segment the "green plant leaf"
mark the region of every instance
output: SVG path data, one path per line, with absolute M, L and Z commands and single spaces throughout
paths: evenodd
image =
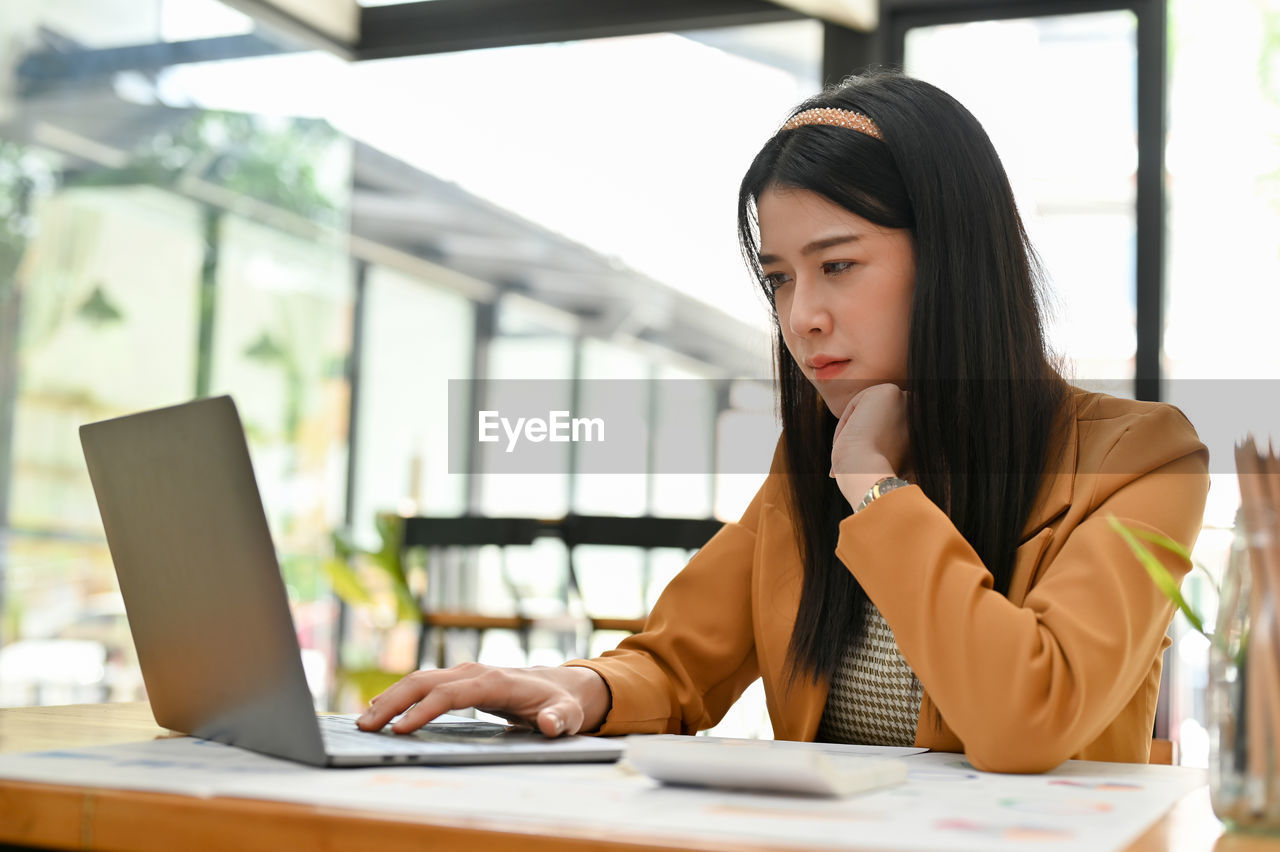
M 331 539 L 335 554 L 339 558 L 346 560 L 351 558 L 359 549 L 345 532 L 338 530 L 331 532 Z
M 1194 570 L 1199 570 L 1203 576 L 1214 590 L 1216 596 L 1220 596 L 1220 589 L 1217 581 L 1207 567 L 1193 559 L 1191 552 L 1178 542 L 1161 534 L 1140 529 L 1126 528 L 1135 536 L 1141 540 L 1156 544 L 1178 555 L 1190 563 Z
M 373 601 L 372 597 L 360 579 L 357 573 L 346 559 L 339 557 L 324 560 L 322 567 L 335 593 L 347 604 L 353 606 L 365 606 L 372 605 Z
M 421 606 L 406 584 L 392 584 L 395 591 L 398 619 L 404 621 L 420 622 L 422 618 Z
M 1188 562 L 1192 562 L 1192 554 L 1186 547 L 1162 534 L 1145 530 L 1125 527 L 1132 535 L 1141 540 L 1156 544 L 1178 555 Z M 1114 516 L 1109 516 L 1113 526 L 1120 523 Z
M 402 545 L 403 535 L 403 519 L 398 515 L 387 513 L 379 513 L 375 519 L 375 525 L 379 534 L 381 543 L 379 550 L 370 554 L 372 561 L 390 577 L 394 594 L 396 599 L 397 619 L 402 620 L 420 622 L 422 617 L 420 606 L 409 585 L 407 573 L 404 566 Z
M 1180 545 L 1162 536 L 1144 531 L 1129 529 L 1114 516 L 1109 514 L 1108 523 L 1122 538 L 1159 589 L 1184 615 L 1193 628 L 1206 637 L 1211 639 L 1205 631 L 1202 620 L 1191 608 L 1181 594 L 1178 582 L 1154 553 L 1143 544 L 1143 540 L 1159 544 L 1190 562 L 1190 554 Z
M 346 687 L 351 687 L 355 689 L 362 703 L 366 704 L 374 697 L 384 691 L 404 676 L 405 672 L 395 672 L 374 668 L 344 668 L 337 671 L 337 678 L 340 690 Z
M 401 556 L 401 547 L 403 532 L 403 520 L 397 515 L 386 513 L 379 513 L 375 518 L 375 526 L 380 538 L 380 549 L 370 554 L 375 562 L 393 578 L 408 586 Z
M 353 605 L 373 605 L 373 597 L 350 564 L 355 557 L 363 557 L 388 575 L 396 606 L 396 617 L 398 621 L 422 622 L 421 608 L 409 585 L 402 554 L 403 519 L 393 514 L 383 513 L 375 516 L 375 525 L 381 541 L 377 550 L 361 549 L 345 531 L 334 531 L 331 535 L 335 558 L 325 564 L 325 570 L 337 594 L 346 602 Z

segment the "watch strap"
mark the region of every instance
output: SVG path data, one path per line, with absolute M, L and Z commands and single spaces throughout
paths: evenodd
M 853 510 L 854 515 L 863 509 L 876 499 L 892 491 L 910 484 L 905 480 L 896 476 L 886 476 L 875 482 L 870 488 L 859 503 Z

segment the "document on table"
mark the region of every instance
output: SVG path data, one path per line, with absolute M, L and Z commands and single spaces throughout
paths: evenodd
M 1022 776 L 978 772 L 958 753 L 928 753 L 905 756 L 909 776 L 903 784 L 842 799 L 666 787 L 623 764 L 316 769 L 188 737 L 138 743 L 0 756 L 0 778 L 156 791 L 197 796 L 231 796 L 437 816 L 449 822 L 479 820 L 495 828 L 544 825 L 606 830 L 612 835 L 671 836 L 692 844 L 698 838 L 796 848 L 1009 852 L 1044 846 L 1059 852 L 1104 852 L 1123 849 L 1188 791 L 1206 783 L 1203 771 L 1174 767 L 1070 761 L 1049 774 Z

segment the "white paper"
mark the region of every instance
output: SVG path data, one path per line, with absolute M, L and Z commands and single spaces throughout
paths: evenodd
M 316 769 L 188 737 L 138 743 L 0 756 L 0 777 L 54 783 L 149 790 L 199 796 L 234 796 L 436 816 L 450 822 L 477 822 L 500 829 L 536 825 L 605 830 L 611 834 L 666 835 L 691 842 L 698 837 L 799 848 L 1000 852 L 1045 846 L 1059 852 L 1105 852 L 1123 849 L 1188 791 L 1206 783 L 1203 771 L 1163 766 L 1070 762 L 1044 775 L 1002 775 L 977 772 L 957 753 L 926 753 L 905 757 L 910 772 L 906 784 L 845 799 L 816 799 L 791 796 L 664 787 L 621 764 L 524 765 L 429 768 Z

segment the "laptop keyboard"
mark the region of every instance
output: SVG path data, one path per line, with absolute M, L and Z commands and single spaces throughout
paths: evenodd
M 316 717 L 327 754 L 409 754 L 421 752 L 425 745 L 435 749 L 452 744 L 462 748 L 509 739 L 513 734 L 509 733 L 512 729 L 504 725 L 474 720 L 430 723 L 412 734 L 401 735 L 392 733 L 388 727 L 378 732 L 367 732 L 356 728 L 354 715 L 321 715 Z M 514 736 L 519 736 L 519 728 Z

